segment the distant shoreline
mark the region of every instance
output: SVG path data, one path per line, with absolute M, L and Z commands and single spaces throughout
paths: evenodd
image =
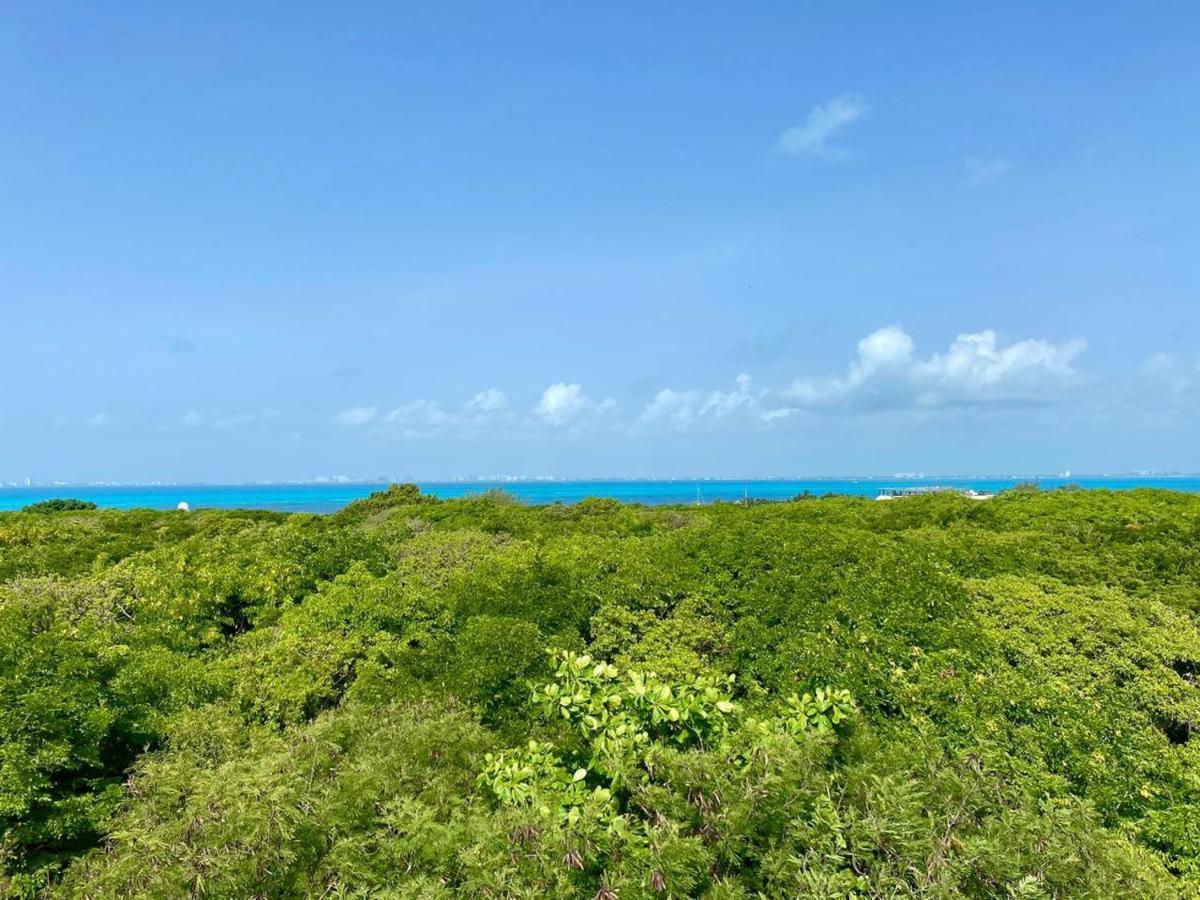
M 151 481 L 145 482 L 93 481 L 81 482 L 63 481 L 22 483 L 18 482 L 0 482 L 0 490 L 88 488 L 95 489 L 191 487 L 234 488 L 267 487 L 345 487 L 410 483 L 434 485 L 559 484 L 607 483 L 656 483 L 673 484 L 685 483 L 858 482 L 1014 481 L 1019 482 L 1122 480 L 1161 480 L 1200 479 L 1200 472 L 1163 472 L 1085 473 L 1062 474 L 935 474 L 913 473 L 821 475 L 639 477 L 635 476 L 600 476 L 575 478 L 552 476 L 509 476 L 446 478 L 414 478 L 405 476 L 393 478 L 327 478 L 268 481 Z

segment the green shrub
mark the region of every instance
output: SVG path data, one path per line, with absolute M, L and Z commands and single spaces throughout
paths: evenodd
M 835 496 L 814 502 L 645 508 L 601 500 L 539 508 L 480 496 L 445 502 L 396 485 L 331 516 L 202 510 L 188 516 L 144 510 L 98 510 L 82 515 L 0 514 L 0 895 L 87 897 L 962 897 L 1179 897 L 1200 891 L 1200 742 L 1200 497 L 1164 492 L 1014 491 L 983 504 L 944 494 L 885 504 Z
M 23 511 L 27 513 L 46 513 L 66 511 L 83 511 L 97 509 L 97 503 L 71 498 L 54 498 L 33 503 L 24 507 Z

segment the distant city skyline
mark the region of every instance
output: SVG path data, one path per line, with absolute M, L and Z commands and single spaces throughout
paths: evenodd
M 138 0 L 115 7 L 74 2 L 8 3 L 0 36 L 0 291 L 0 482 L 302 482 L 324 472 L 397 472 L 440 481 L 475 472 L 545 472 L 556 478 L 837 476 L 855 472 L 1184 472 L 1200 470 L 1200 105 L 1195 102 L 1200 21 L 1192 4 L 982 4 L 969 12 L 878 3 L 808 8 L 785 2 L 633 6 L 446 3 L 432 5 L 156 4 Z
M 1125 472 L 1074 472 L 1066 470 L 1060 472 L 992 473 L 945 472 L 843 473 L 828 475 L 787 474 L 750 476 L 689 474 L 664 476 L 602 475 L 567 477 L 553 475 L 469 474 L 445 478 L 430 478 L 413 475 L 354 476 L 350 475 L 317 476 L 301 479 L 247 481 L 163 480 L 145 481 L 71 481 L 55 480 L 39 482 L 29 478 L 19 481 L 0 481 L 0 489 L 27 488 L 223 486 L 246 487 L 260 486 L 383 485 L 402 483 L 447 484 L 503 484 L 629 482 L 741 482 L 841 481 L 846 480 L 878 481 L 997 480 L 1062 481 L 1074 478 L 1093 480 L 1102 479 L 1144 479 L 1159 480 L 1200 478 L 1200 473 L 1177 470 L 1136 470 Z

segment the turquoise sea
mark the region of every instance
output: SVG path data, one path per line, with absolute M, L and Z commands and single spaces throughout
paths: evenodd
M 445 498 L 463 497 L 498 487 L 529 504 L 572 503 L 588 497 L 603 497 L 650 505 L 734 502 L 745 499 L 786 500 L 806 492 L 818 495 L 829 493 L 875 497 L 881 488 L 940 485 L 997 492 L 1029 479 L 904 479 L 888 478 L 796 480 L 610 480 L 420 483 L 421 491 Z M 244 508 L 329 513 L 384 487 L 381 483 L 361 483 L 114 486 L 44 486 L 0 488 L 0 510 L 16 510 L 36 501 L 56 497 L 73 497 L 94 502 L 103 507 L 171 509 L 183 500 L 192 508 Z M 1090 477 L 1037 479 L 1045 490 L 1072 484 L 1088 489 L 1127 490 L 1141 488 L 1157 488 L 1200 493 L 1200 476 L 1173 477 Z

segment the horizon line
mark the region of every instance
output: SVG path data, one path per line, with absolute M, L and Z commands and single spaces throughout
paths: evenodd
M 738 483 L 742 482 L 867 481 L 893 480 L 898 481 L 968 480 L 985 481 L 1053 480 L 1137 478 L 1164 479 L 1200 477 L 1200 472 L 1138 470 L 1122 472 L 1073 472 L 1065 470 L 1059 473 L 985 474 L 941 473 L 917 473 L 809 475 L 730 476 L 720 475 L 658 476 L 623 476 L 615 475 L 576 477 L 544 476 L 481 476 L 394 478 L 326 477 L 299 479 L 231 481 L 220 480 L 88 481 L 0 482 L 0 491 L 57 488 L 241 487 L 318 487 L 344 487 L 401 484 L 432 485 L 471 484 L 493 484 L 641 482 L 659 483 L 714 482 Z

